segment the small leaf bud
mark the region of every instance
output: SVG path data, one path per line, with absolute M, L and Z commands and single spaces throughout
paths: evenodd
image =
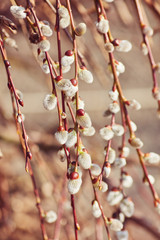
M 73 180 L 80 178 L 79 177 L 79 176 L 78 172 L 71 172 L 70 175 L 70 179 Z
M 141 44 L 141 50 L 144 56 L 148 55 L 148 50 L 147 46 L 143 41 Z
M 106 51 L 110 53 L 114 51 L 114 46 L 111 42 L 107 42 L 106 44 L 105 42 L 105 47 Z
M 86 24 L 84 23 L 79 23 L 75 29 L 75 33 L 77 36 L 81 36 L 85 34 L 87 27 L 86 29 Z

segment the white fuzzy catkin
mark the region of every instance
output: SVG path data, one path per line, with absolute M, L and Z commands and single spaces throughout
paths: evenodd
M 141 104 L 136 100 L 134 99 L 129 101 L 129 105 L 132 109 L 136 110 L 140 110 L 141 108 Z
M 86 112 L 84 115 L 85 116 L 77 116 L 76 118 L 79 125 L 85 128 L 89 128 L 93 125 L 92 124 L 90 117 Z
M 44 99 L 43 101 L 43 105 L 46 110 L 52 110 L 56 107 L 57 103 L 57 97 L 53 94 L 47 94 Z
M 152 164 L 156 164 L 160 163 L 160 155 L 156 154 L 158 153 L 151 152 L 146 154 L 145 154 L 143 158 L 146 164 L 147 163 Z
M 119 168 L 121 168 L 125 166 L 126 164 L 126 159 L 123 157 L 119 157 L 115 159 L 114 165 Z
M 113 190 L 109 191 L 109 192 L 107 196 L 107 200 L 109 204 L 109 205 L 113 206 L 117 204 L 123 199 L 123 195 L 122 192 L 121 192 L 118 190 Z
M 125 68 L 124 64 L 120 62 L 117 62 L 115 63 L 116 71 L 120 73 L 124 73 L 125 72 Z
M 61 59 L 61 63 L 63 67 L 66 67 L 72 64 L 73 64 L 75 57 L 74 59 L 74 54 L 70 56 L 64 55 Z
M 111 172 L 111 167 L 109 166 L 105 166 L 103 170 L 104 175 L 107 179 L 108 178 Z
M 51 211 L 46 212 L 45 217 L 45 221 L 48 223 L 52 223 L 56 221 L 57 220 L 57 216 L 56 212 L 55 212 L 51 210 Z
M 128 240 L 129 238 L 128 239 L 129 235 L 127 230 L 122 230 L 124 231 L 120 231 L 116 232 L 116 234 L 117 240 Z
M 61 80 L 57 82 L 56 81 L 56 85 L 58 88 L 59 89 L 62 91 L 67 91 L 71 89 L 72 85 L 72 84 L 69 79 L 63 79 Z
M 41 40 L 38 44 L 38 48 L 42 51 L 44 52 L 49 51 L 50 47 L 50 42 L 48 40 L 44 39 L 45 40 Z
M 118 99 L 119 94 L 117 90 L 117 88 L 115 91 L 111 91 L 113 90 L 109 91 L 109 93 L 108 93 L 111 100 L 113 101 L 117 101 Z
M 78 109 L 84 109 L 85 103 L 84 105 L 84 101 L 79 98 L 78 101 Z M 73 101 L 72 99 L 72 104 L 74 109 L 76 110 L 76 97 Z
M 125 173 L 123 173 L 122 176 L 122 186 L 126 188 L 130 188 L 132 186 L 133 182 L 133 180 L 131 176 Z
M 107 141 L 113 138 L 114 136 L 114 132 L 112 130 L 111 126 L 106 126 L 108 127 L 101 128 L 99 132 L 101 136 L 104 140 L 108 140 Z
M 137 131 L 137 125 L 132 121 L 130 121 L 131 127 L 133 132 Z
M 108 161 L 110 164 L 114 163 L 114 162 L 116 158 L 116 151 L 114 149 L 110 148 L 109 150 Z
M 116 158 L 116 151 L 114 149 L 110 148 L 109 151 L 108 157 L 108 161 L 110 164 L 114 163 L 114 162 Z M 106 155 L 106 153 L 107 149 L 104 150 L 104 155 Z
M 109 31 L 109 21 L 106 19 L 102 18 L 99 22 L 97 22 L 96 26 L 98 31 L 100 32 L 98 33 L 105 34 Z
M 66 17 L 60 18 L 59 24 L 62 29 L 63 29 L 67 28 L 70 24 L 70 17 L 68 16 Z
M 65 92 L 65 96 L 68 97 L 74 97 L 76 92 L 78 91 L 78 86 L 75 86 L 71 85 L 70 89 L 66 91 Z
M 95 218 L 99 218 L 101 215 L 101 211 L 98 203 L 95 199 L 92 205 L 92 213 Z
M 112 130 L 116 136 L 122 136 L 124 133 L 124 127 L 122 125 L 118 124 L 113 124 L 112 126 Z
M 112 79 L 114 78 L 113 72 L 112 69 L 111 63 L 108 63 L 107 70 L 109 73 Z M 120 74 L 119 70 L 118 72 L 117 69 L 117 65 L 116 67 L 117 63 L 115 61 L 116 73 L 118 77 Z
M 127 147 L 123 147 L 122 152 L 122 156 L 126 158 L 128 157 L 130 153 L 130 149 Z
M 11 47 L 15 48 L 17 51 L 18 47 L 18 46 L 15 40 L 9 37 L 5 37 L 7 38 L 4 38 L 5 43 L 9 45 Z
M 152 175 L 148 175 L 148 177 L 150 181 L 151 184 L 154 184 L 155 183 L 155 179 Z M 146 178 L 144 182 L 146 186 L 149 186 L 149 184 Z
M 49 25 L 44 25 L 46 24 L 42 25 L 41 26 L 41 30 L 43 35 L 47 37 L 48 37 L 52 36 L 53 32 Z
M 99 176 L 101 172 L 101 169 L 99 165 L 97 164 L 92 163 L 91 166 L 90 171 L 91 169 L 91 174 L 95 176 Z
M 64 18 L 69 16 L 69 14 L 68 10 L 65 6 L 61 5 L 58 10 L 59 17 Z
M 114 50 L 114 46 L 111 42 L 107 42 L 106 44 L 105 42 L 105 48 L 107 52 L 113 52 Z
M 114 101 L 116 102 L 110 103 L 108 108 L 111 113 L 115 114 L 119 112 L 120 110 L 120 108 L 118 102 Z
M 129 142 L 130 143 L 132 147 L 137 148 L 142 148 L 143 146 L 143 142 L 139 139 L 141 138 L 137 138 L 136 137 L 132 138 Z
M 95 129 L 92 125 L 90 128 L 83 128 L 81 131 L 84 136 L 93 136 L 95 133 Z
M 118 46 L 116 46 L 116 50 L 120 52 L 129 52 L 132 48 L 132 44 L 127 40 L 122 40 L 120 41 Z
M 88 153 L 81 151 L 78 156 L 78 161 L 81 167 L 85 169 L 89 169 L 91 166 L 92 161 L 91 163 L 91 157 Z
M 69 72 L 71 68 L 71 66 L 69 65 L 65 67 L 63 65 L 62 68 L 62 73 L 64 74 Z
M 80 69 L 78 75 L 79 80 L 85 81 L 85 82 L 90 84 L 91 83 L 93 82 L 93 76 L 91 72 L 89 70 L 85 69 Z
M 131 217 L 133 215 L 134 211 L 134 204 L 131 199 L 127 198 L 125 198 L 125 200 L 124 198 L 120 204 L 120 211 L 127 217 Z
M 112 218 L 111 221 L 110 225 L 109 226 L 112 231 L 120 231 L 123 227 L 123 225 L 121 221 L 117 219 Z
M 72 131 L 68 133 L 68 137 L 67 140 L 65 144 L 67 148 L 70 148 L 76 144 L 77 140 L 77 134 L 75 130 L 72 130 Z
M 69 13 L 67 8 L 62 5 L 61 5 L 58 10 L 59 17 L 60 19 L 59 23 L 61 28 L 63 29 L 69 26 L 70 24 L 70 18 Z
M 11 6 L 10 9 L 11 14 L 16 18 L 22 19 L 26 18 L 27 14 L 23 11 L 25 11 L 25 8 L 20 6 Z
M 144 56 L 148 55 L 148 49 L 146 44 L 144 43 L 142 43 L 141 46 L 141 50 Z
M 101 182 L 101 190 L 100 188 L 101 192 L 106 192 L 108 189 L 108 184 L 106 182 L 102 181 Z
M 44 62 L 43 66 L 42 64 L 42 69 L 45 74 L 49 74 L 50 72 L 49 66 L 47 62 Z
M 80 178 L 72 180 L 70 178 L 68 181 L 68 185 L 67 183 L 68 190 L 70 194 L 74 194 L 78 193 L 78 192 L 80 189 L 82 183 L 82 179 Z
M 123 223 L 125 220 L 125 216 L 121 211 L 118 216 L 120 221 Z
M 66 143 L 68 136 L 68 132 L 64 130 L 59 131 L 59 129 L 55 134 L 55 136 L 58 142 L 63 145 L 64 144 Z
M 153 29 L 149 26 L 144 26 L 143 29 L 143 34 L 145 34 L 147 36 L 152 36 L 153 34 Z

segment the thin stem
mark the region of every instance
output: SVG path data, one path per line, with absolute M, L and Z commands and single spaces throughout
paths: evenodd
M 143 17 L 142 8 L 141 4 L 139 0 L 135 0 L 135 3 L 139 19 L 139 21 L 140 25 L 143 38 L 143 42 L 144 42 L 148 50 L 148 57 L 150 64 L 152 73 L 153 85 L 153 90 L 152 88 L 153 93 L 156 91 L 158 91 L 158 82 L 156 76 L 156 67 L 155 69 L 156 65 L 155 62 L 151 48 L 148 37 L 147 35 L 143 33 L 143 29 L 145 25 L 144 19 Z M 157 103 L 158 101 L 158 111 L 160 108 L 160 102 L 158 99 Z
M 89 170 L 89 173 L 93 189 L 95 199 L 98 203 L 99 207 L 101 211 L 102 216 L 104 223 L 107 234 L 108 240 L 111 240 L 111 237 L 109 232 L 108 225 L 107 226 L 108 219 L 105 215 L 104 213 L 101 205 L 96 191 L 94 185 L 93 187 L 92 178 L 91 171 L 89 168 L 88 172 Z
M 155 190 L 149 178 L 149 175 L 146 167 L 144 163 L 142 151 L 141 153 L 140 149 L 137 149 L 137 152 L 139 157 L 140 163 L 142 167 L 144 175 L 145 181 L 146 179 L 148 183 L 154 199 L 155 201 L 155 202 L 159 199 L 158 195 Z
M 74 195 L 71 194 L 71 204 L 73 213 L 74 223 L 75 236 L 75 240 L 78 240 L 78 233 L 79 225 L 77 221 L 76 213 L 74 199 Z
M 78 58 L 77 47 L 75 35 L 75 31 L 74 31 L 75 29 L 73 17 L 72 12 L 70 1 L 71 0 L 66 0 L 67 6 L 69 12 L 71 23 L 72 33 L 73 47 L 75 59 L 75 79 L 77 79 L 78 71 Z M 77 146 L 76 163 L 76 168 L 78 163 L 79 146 L 80 141 L 79 138 L 79 127 L 77 122 L 76 121 L 75 126 L 77 134 Z M 77 91 L 76 94 L 76 118 L 77 116 L 78 105 L 79 99 L 79 91 Z
M 11 75 L 9 69 L 10 65 L 6 55 L 5 51 L 3 47 L 3 42 L 4 41 L 0 40 L 0 48 L 2 56 L 5 66 L 8 78 L 8 84 L 11 84 L 10 89 L 11 98 L 12 102 L 13 112 L 16 126 L 19 137 L 24 153 L 26 160 L 26 171 L 27 169 L 29 173 L 31 178 L 34 190 L 34 192 L 36 200 L 36 204 L 39 214 L 40 221 L 43 240 L 48 240 L 48 238 L 44 224 L 44 212 L 41 206 L 40 202 L 40 198 L 38 190 L 33 172 L 29 159 L 31 158 L 31 154 L 27 141 L 27 136 L 23 121 L 21 117 L 21 122 L 20 124 L 17 120 L 17 110 L 19 115 L 21 116 L 21 113 L 19 105 L 19 98 L 16 92 Z M 15 104 L 16 101 L 16 106 Z M 21 129 L 20 127 L 21 125 Z
M 49 52 L 45 52 L 47 62 L 50 70 L 50 74 L 52 83 L 52 93 L 54 93 L 57 98 L 57 108 L 58 112 L 59 126 L 63 125 L 62 124 L 62 122 L 61 111 L 60 106 L 58 98 L 58 95 L 55 87 L 55 83 L 54 82 L 55 78 L 53 74 L 53 71 L 51 63 L 49 54 L 47 53 Z

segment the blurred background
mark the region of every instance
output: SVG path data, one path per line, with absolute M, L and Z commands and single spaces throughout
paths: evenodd
M 5 45 L 11 66 L 11 72 L 15 87 L 23 93 L 24 105 L 22 112 L 25 116 L 25 125 L 29 139 L 37 145 L 31 144 L 31 149 L 33 153 L 33 159 L 32 164 L 41 198 L 44 211 L 54 210 L 56 212 L 62 198 L 63 180 L 66 170 L 66 163 L 60 161 L 57 155 L 58 146 L 54 136 L 58 124 L 57 111 L 47 112 L 43 106 L 44 95 L 51 92 L 51 85 L 49 75 L 44 74 L 41 68 L 42 63 L 38 62 L 36 58 L 36 46 L 31 44 L 21 29 L 22 23 L 13 18 L 9 10 L 11 5 L 10 1 L 0 1 L 0 14 L 10 18 L 18 27 L 17 34 L 10 34 L 16 41 L 18 50 Z M 0 161 L 0 240 L 31 240 L 42 239 L 40 227 L 31 180 L 29 176 L 25 171 L 25 159 L 18 138 L 13 118 L 10 95 L 7 85 L 7 78 L 3 62 L 0 57 L 0 146 L 3 156 Z M 147 57 L 142 54 L 140 47 L 142 37 L 134 1 L 122 0 L 116 0 L 112 3 L 108 4 L 104 2 L 112 34 L 115 38 L 129 40 L 133 46 L 132 51 L 128 53 L 121 53 L 115 52 L 115 57 L 125 65 L 126 71 L 119 77 L 124 94 L 127 99 L 137 99 L 143 107 L 140 111 L 129 110 L 130 118 L 138 125 L 137 136 L 141 138 L 144 143 L 143 152 L 155 152 L 160 154 L 160 136 L 159 131 L 160 123 L 157 114 L 157 103 L 152 97 L 152 79 L 151 68 Z M 85 102 L 85 108 L 91 117 L 96 132 L 95 136 L 83 138 L 84 144 L 91 155 L 93 162 L 102 165 L 104 160 L 103 151 L 105 144 L 101 139 L 98 132 L 100 128 L 109 123 L 109 119 L 102 115 L 109 105 L 108 91 L 112 88 L 112 80 L 107 72 L 108 57 L 104 47 L 103 38 L 97 32 L 95 27 L 96 15 L 94 1 L 85 1 L 71 0 L 75 24 L 85 22 L 88 26 L 86 34 L 77 40 L 78 49 L 84 57 L 84 61 L 88 69 L 93 73 L 94 82 L 90 85 L 80 81 L 80 96 Z M 132 197 L 136 208 L 134 216 L 125 223 L 130 235 L 129 240 L 134 239 L 138 240 L 143 239 L 149 240 L 160 239 L 160 219 L 154 208 L 151 194 L 149 188 L 142 183 L 143 174 L 135 151 L 131 150 L 126 169 L 134 180 L 133 186 L 126 190 L 126 194 Z M 81 227 L 79 234 L 79 239 L 93 240 L 97 238 L 95 233 L 101 229 L 104 233 L 101 239 L 106 239 L 106 233 L 101 220 L 96 221 L 92 216 L 91 209 L 91 203 L 93 199 L 93 194 L 88 174 L 84 170 L 82 188 L 75 198 L 78 221 Z M 147 0 L 141 1 L 145 12 L 145 19 L 154 30 L 154 34 L 150 42 L 156 63 L 160 61 L 160 50 L 159 46 L 160 32 L 160 1 L 152 1 Z M 72 212 L 70 204 L 70 197 L 67 192 L 63 204 L 64 212 L 61 222 L 61 230 L 59 239 L 70 240 L 74 239 Z M 35 9 L 39 20 L 48 20 L 54 31 L 55 16 L 46 1 L 38 0 Z M 147 166 L 149 173 L 155 177 L 155 188 L 160 195 L 159 166 Z M 106 198 L 106 194 L 99 192 L 105 214 L 110 217 L 115 210 L 114 206 L 109 208 Z M 54 60 L 58 61 L 57 54 L 56 32 L 49 39 L 52 47 L 49 52 Z M 120 174 L 118 170 L 113 168 L 109 182 L 110 186 L 118 186 Z M 72 43 L 62 30 L 62 53 L 72 48 Z M 55 224 L 46 224 L 47 232 L 50 239 L 53 239 Z M 116 136 L 113 141 L 113 147 L 117 150 L 121 140 Z M 67 78 L 73 78 L 73 69 L 64 76 Z M 116 115 L 116 122 L 120 124 L 120 116 Z M 24 6 L 24 0 L 16 2 Z M 55 1 L 50 1 L 55 7 Z M 150 2 L 155 5 L 150 6 Z M 112 239 L 116 239 L 115 234 Z

